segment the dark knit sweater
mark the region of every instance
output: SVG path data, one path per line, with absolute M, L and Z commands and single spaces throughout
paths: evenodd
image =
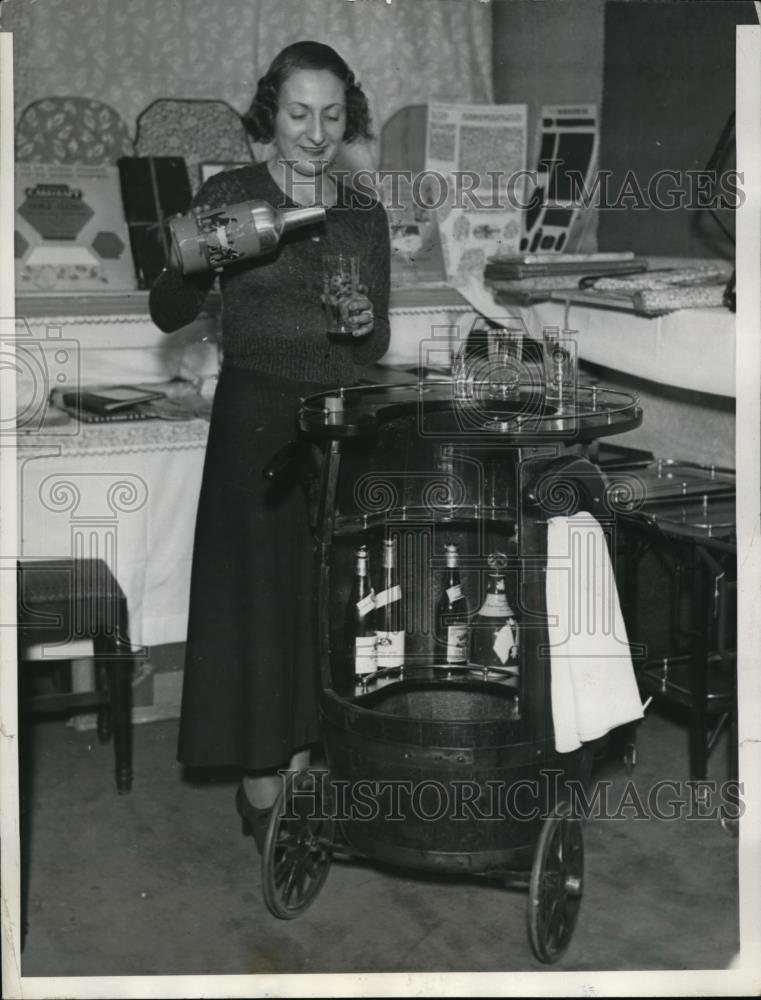
M 387 351 L 389 340 L 388 306 L 390 258 L 388 225 L 384 208 L 363 194 L 362 201 L 352 189 L 344 187 L 338 205 L 327 210 L 327 224 L 308 227 L 285 234 L 276 253 L 225 268 L 220 277 L 222 300 L 222 341 L 224 365 L 250 369 L 297 381 L 310 381 L 334 385 L 357 383 L 362 367 L 379 359 Z M 322 289 L 322 254 L 340 252 L 360 255 L 360 280 L 367 286 L 374 312 L 373 333 L 346 345 L 328 342 L 325 332 L 325 319 L 320 300 Z M 186 277 L 172 268 L 163 271 L 150 290 L 150 317 L 163 332 L 171 332 L 191 322 L 198 315 L 216 276 L 214 272 Z M 296 206 L 277 186 L 264 163 L 214 175 L 201 187 L 193 204 L 214 207 L 259 198 L 278 208 Z

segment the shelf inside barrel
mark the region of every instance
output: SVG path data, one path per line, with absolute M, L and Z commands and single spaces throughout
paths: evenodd
M 484 504 L 454 504 L 450 506 L 442 504 L 427 506 L 419 505 L 393 508 L 370 515 L 343 515 L 337 513 L 334 523 L 334 535 L 339 536 L 359 535 L 368 530 L 381 530 L 397 524 L 423 525 L 432 523 L 459 524 L 469 524 L 486 520 L 492 523 L 501 524 L 513 528 L 517 514 L 515 506 L 504 506 Z
M 520 719 L 519 699 L 520 677 L 511 669 L 485 668 L 476 664 L 450 664 L 440 663 L 423 666 L 408 666 L 377 671 L 355 679 L 352 692 L 337 690 L 339 696 L 347 698 L 355 704 L 372 709 L 380 699 L 384 699 L 394 692 L 415 691 L 448 691 L 459 688 L 477 692 L 487 690 L 497 693 L 507 702 L 504 718 L 514 722 Z

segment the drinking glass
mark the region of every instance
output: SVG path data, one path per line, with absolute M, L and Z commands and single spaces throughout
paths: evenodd
M 522 325 L 518 327 L 503 326 L 492 330 L 492 347 L 489 370 L 489 396 L 500 401 L 513 401 L 519 399 L 521 378 L 523 367 L 523 344 L 525 333 Z
M 352 338 L 353 328 L 349 321 L 349 311 L 352 300 L 359 291 L 360 277 L 359 257 L 355 255 L 333 254 L 323 257 L 323 302 L 326 318 L 326 331 L 329 338 L 344 340 Z
M 559 413 L 575 411 L 577 379 L 577 331 L 566 329 L 562 331 L 555 327 L 546 327 L 543 331 L 543 350 L 545 385 L 545 401 Z

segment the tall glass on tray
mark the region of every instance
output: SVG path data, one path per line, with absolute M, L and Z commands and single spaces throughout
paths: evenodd
M 525 329 L 521 323 L 513 325 L 501 325 L 490 332 L 489 396 L 493 399 L 504 401 L 514 401 L 519 399 L 521 380 L 523 369 L 523 353 Z
M 543 331 L 543 354 L 546 404 L 560 414 L 575 414 L 577 396 L 578 368 L 577 362 L 578 356 L 577 331 L 567 329 L 561 330 L 556 327 L 545 327 Z

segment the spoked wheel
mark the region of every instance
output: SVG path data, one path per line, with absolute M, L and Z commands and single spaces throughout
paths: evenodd
M 580 821 L 571 815 L 568 803 L 558 804 L 550 817 L 545 820 L 535 850 L 529 887 L 528 920 L 530 942 L 536 956 L 541 962 L 554 963 L 564 954 L 570 942 L 578 916 L 583 888 L 583 841 Z
M 335 822 L 332 813 L 326 772 L 307 770 L 289 774 L 272 811 L 262 854 L 262 880 L 265 903 L 272 914 L 280 919 L 293 919 L 307 909 L 317 896 L 326 878 L 331 865 Z

